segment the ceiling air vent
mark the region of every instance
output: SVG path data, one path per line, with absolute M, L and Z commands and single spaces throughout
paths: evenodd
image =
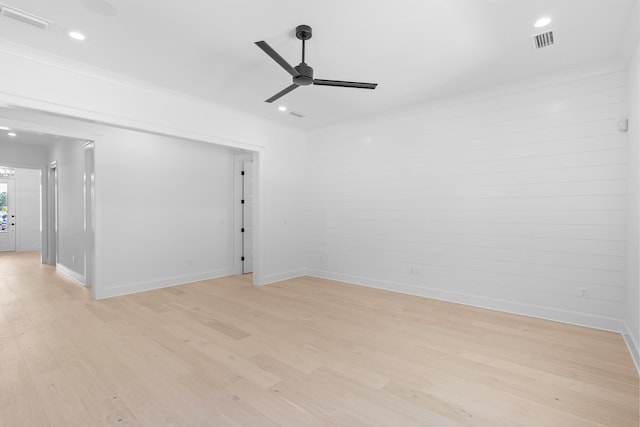
M 554 36 L 553 29 L 545 32 L 531 36 L 532 41 L 535 49 L 539 49 L 550 46 L 554 44 Z
M 34 15 L 9 6 L 0 4 L 0 14 L 5 16 L 34 26 L 43 29 L 45 29 L 53 22 Z
M 293 116 L 298 118 L 302 118 L 306 116 L 305 114 L 297 111 L 291 111 L 289 114 Z

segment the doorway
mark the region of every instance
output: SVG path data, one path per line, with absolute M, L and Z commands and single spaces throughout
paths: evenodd
M 84 198 L 84 204 L 74 204 L 72 210 L 76 223 L 85 228 L 79 230 L 73 229 L 73 234 L 69 235 L 67 224 L 69 218 L 66 199 L 70 190 L 68 176 L 69 164 L 60 153 L 61 147 L 71 140 L 107 140 L 121 130 L 115 125 L 106 125 L 61 115 L 53 115 L 35 110 L 26 110 L 19 107 L 0 108 L 0 116 L 13 120 L 11 124 L 20 129 L 30 129 L 41 134 L 57 136 L 56 140 L 50 143 L 49 147 L 58 147 L 37 163 L 34 159 L 23 166 L 30 167 L 40 165 L 42 173 L 42 255 L 44 263 L 78 268 L 70 272 L 81 273 L 84 264 L 84 283 L 96 290 L 98 299 L 105 296 L 104 271 L 94 259 L 102 259 L 103 245 L 96 244 L 102 240 L 102 222 L 96 222 L 96 216 L 100 217 L 103 207 L 99 193 L 94 194 L 94 174 L 87 170 L 84 179 L 84 193 L 81 186 L 74 184 L 73 193 Z M 224 233 L 224 239 L 228 244 L 225 256 L 224 274 L 241 274 L 245 271 L 253 271 L 253 282 L 257 285 L 262 284 L 262 247 L 261 230 L 263 230 L 260 206 L 260 163 L 261 147 L 251 145 L 247 148 L 237 148 L 232 145 L 226 146 L 223 141 L 213 143 L 227 147 L 236 155 L 243 154 L 246 160 L 252 160 L 253 198 L 250 207 L 254 211 L 252 221 L 245 216 L 245 225 L 249 232 L 245 239 L 240 239 L 241 219 L 236 222 L 236 212 L 242 208 L 228 203 L 234 201 L 227 193 L 224 208 L 229 214 L 222 225 L 228 232 Z M 67 236 L 79 241 L 84 234 L 86 246 L 69 248 Z M 239 250 L 244 241 L 246 265 L 231 251 Z M 87 150 L 85 158 L 85 166 L 93 164 L 93 150 Z M 82 167 L 82 156 L 74 156 L 74 166 Z M 54 159 L 58 161 L 57 165 L 48 163 Z M 80 280 L 79 274 L 72 277 Z M 232 180 L 226 185 L 234 185 Z M 96 186 L 100 189 L 99 179 Z M 159 136 L 166 135 L 158 131 Z M 235 184 L 230 190 L 235 191 Z M 86 214 L 82 215 L 83 206 Z M 136 130 L 142 133 L 146 130 Z
M 0 169 L 0 251 L 14 251 L 18 252 L 29 251 L 42 251 L 42 231 L 41 214 L 42 209 L 41 190 L 42 179 L 41 170 L 33 168 L 23 168 L 3 166 Z
M 0 178 L 0 252 L 15 251 L 16 249 L 16 223 L 15 214 L 16 210 L 15 195 L 15 180 L 7 178 Z

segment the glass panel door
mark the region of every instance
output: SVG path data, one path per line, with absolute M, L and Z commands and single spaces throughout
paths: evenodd
M 15 251 L 16 222 L 15 213 L 15 196 L 14 192 L 15 186 L 15 181 L 11 179 L 0 179 L 0 251 Z
M 8 233 L 8 188 L 8 184 L 0 181 L 0 233 Z

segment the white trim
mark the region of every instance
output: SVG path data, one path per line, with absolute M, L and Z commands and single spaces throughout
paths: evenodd
M 265 281 L 259 285 L 266 285 L 286 280 L 297 278 L 306 275 L 305 269 L 299 269 L 280 273 L 278 273 L 265 276 Z
M 92 288 L 92 298 L 95 299 L 96 288 L 95 281 L 95 266 L 96 262 L 95 249 L 95 232 L 96 228 L 95 213 L 95 141 L 88 141 L 83 146 L 84 173 L 83 186 L 83 202 L 84 208 L 83 217 L 84 239 L 84 260 L 85 282 L 87 286 Z
M 364 125 L 377 122 L 384 118 L 386 120 L 394 120 L 422 112 L 426 108 L 433 110 L 459 105 L 463 105 L 479 99 L 484 99 L 488 100 L 508 94 L 514 94 L 562 85 L 568 82 L 575 82 L 601 75 L 626 72 L 628 67 L 623 60 L 609 60 L 582 66 L 521 79 L 507 83 L 500 83 L 491 86 L 438 99 L 428 100 L 411 107 L 401 107 L 384 112 L 348 122 L 342 122 L 307 131 L 307 136 L 331 134 L 338 131 L 351 128 L 356 125 Z
M 109 287 L 97 290 L 95 298 L 100 299 L 113 297 L 164 288 L 186 284 L 206 280 L 215 279 L 228 276 L 232 273 L 230 267 L 206 272 L 160 279 Z
M 620 333 L 625 329 L 622 319 L 613 318 L 563 310 L 540 306 L 455 292 L 445 291 L 437 289 L 420 287 L 408 284 L 319 270 L 309 269 L 307 275 L 326 279 L 335 280 L 358 285 L 429 298 L 510 313 L 598 329 Z
M 47 255 L 46 260 L 46 264 L 53 265 L 57 263 L 57 208 L 56 204 L 57 192 L 57 160 L 49 162 L 46 169 L 46 183 L 43 189 L 43 194 L 46 194 L 46 203 L 43 209 L 42 225 L 43 231 L 43 246 L 46 250 Z
M 16 248 L 16 252 L 24 252 L 41 251 L 41 247 L 39 246 L 17 246 Z
M 264 210 L 265 200 L 263 193 L 263 184 L 264 180 L 262 163 L 264 160 L 263 151 L 252 151 L 254 188 L 254 218 L 253 216 L 254 224 L 253 245 L 254 249 L 253 272 L 253 284 L 259 286 L 268 283 L 267 278 L 264 277 L 263 270 L 265 264 L 265 256 L 266 252 L 264 243 L 263 232 L 266 228 L 264 224 L 266 215 Z
M 625 320 L 624 325 L 624 330 L 622 334 L 632 359 L 640 375 L 640 346 L 638 342 L 636 342 L 629 326 Z
M 259 120 L 272 126 L 294 130 L 260 117 L 216 103 L 117 73 L 49 53 L 17 43 L 6 40 L 0 40 L 0 53 L 12 56 L 19 60 L 38 64 L 41 68 L 50 67 L 57 71 L 61 71 L 76 75 L 80 79 L 93 79 L 97 82 L 105 83 L 134 93 L 160 97 L 175 104 L 187 104 L 195 110 L 214 109 L 223 113 L 232 112 L 235 116 L 254 121 Z M 180 126 L 173 126 L 167 123 L 132 117 L 126 114 L 94 110 L 66 103 L 53 102 L 38 98 L 30 98 L 15 92 L 0 92 L 0 102 L 15 106 L 58 114 L 74 118 L 108 124 L 136 130 L 213 143 L 225 146 L 256 151 L 261 150 L 263 146 L 219 135 L 213 135 L 208 132 Z
M 60 273 L 84 287 L 86 287 L 85 282 L 85 276 L 59 263 L 56 263 L 56 270 Z

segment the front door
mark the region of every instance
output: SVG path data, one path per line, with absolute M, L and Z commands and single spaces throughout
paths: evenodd
M 15 206 L 15 181 L 10 179 L 4 179 L 0 178 L 0 251 L 15 251 L 16 245 L 16 229 Z

